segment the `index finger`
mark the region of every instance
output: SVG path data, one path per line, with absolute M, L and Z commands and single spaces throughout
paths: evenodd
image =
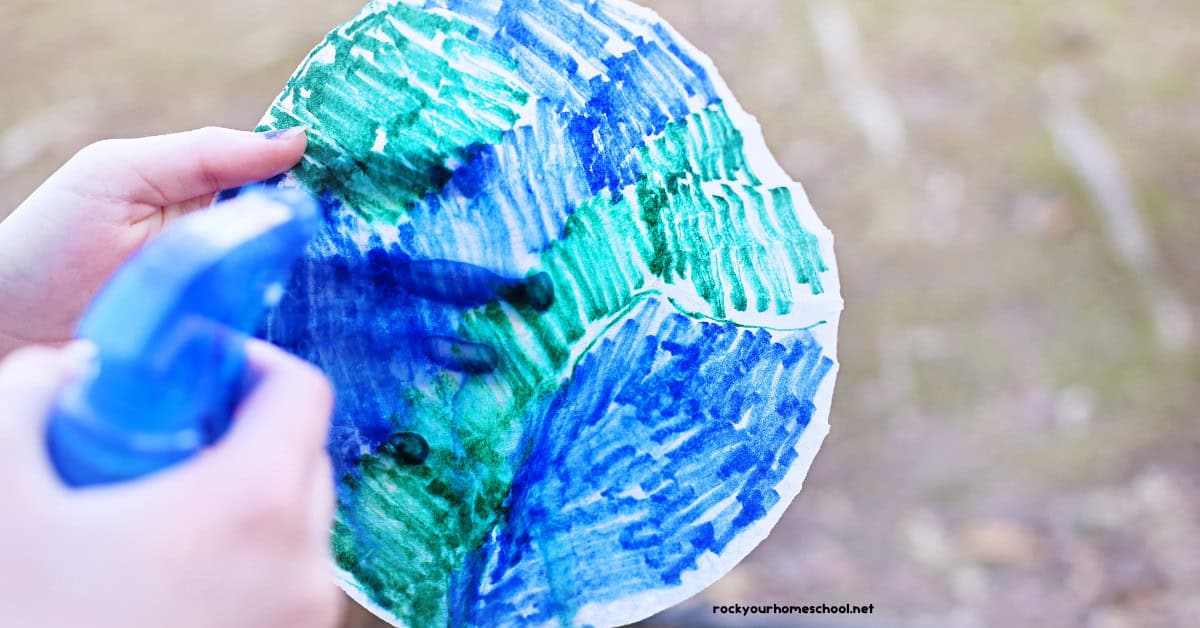
M 287 170 L 298 162 L 306 147 L 305 127 L 294 127 L 279 135 L 263 134 L 216 127 L 150 137 L 102 141 L 85 148 L 64 166 L 54 177 L 78 190 L 103 197 L 156 206 L 170 205 L 271 177 Z

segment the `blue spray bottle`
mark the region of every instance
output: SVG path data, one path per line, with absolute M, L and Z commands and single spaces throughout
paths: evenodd
M 252 333 L 265 311 L 281 295 L 292 266 L 322 223 L 314 199 L 301 191 L 255 188 L 209 209 L 185 216 L 136 254 L 115 274 L 81 318 L 76 336 L 93 342 L 97 350 L 84 374 L 61 391 L 48 422 L 47 441 L 50 457 L 64 483 L 77 487 L 133 480 L 185 460 L 220 438 L 227 431 L 235 407 L 251 385 L 244 352 L 245 334 Z

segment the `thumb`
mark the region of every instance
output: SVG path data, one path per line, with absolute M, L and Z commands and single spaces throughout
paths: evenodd
M 45 424 L 56 395 L 67 380 L 81 372 L 88 350 L 88 345 L 73 344 L 61 350 L 44 347 L 27 347 L 14 352 L 0 364 L 0 420 L 0 474 L 8 478 L 35 478 L 51 482 L 53 476 L 45 444 Z
M 208 127 L 186 132 L 134 139 L 105 140 L 84 148 L 54 175 L 60 185 L 67 186 L 82 195 L 158 207 L 179 203 L 271 177 L 287 170 L 298 162 L 306 147 L 306 127 L 294 127 L 278 132 L 258 133 L 215 127 Z
M 247 360 L 258 381 L 239 406 L 228 434 L 215 445 L 197 468 L 206 463 L 238 475 L 241 480 L 278 488 L 282 493 L 308 488 L 314 465 L 319 465 L 324 456 L 333 404 L 333 391 L 327 378 L 314 366 L 262 341 L 250 340 L 246 346 Z

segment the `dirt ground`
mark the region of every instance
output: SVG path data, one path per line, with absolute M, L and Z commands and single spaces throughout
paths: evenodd
M 1200 176 L 1200 5 L 1188 0 L 881 0 L 874 2 L 779 0 L 660 0 L 649 3 L 713 59 L 747 110 L 761 118 L 769 145 L 835 233 L 846 303 L 841 336 L 842 367 L 827 440 L 800 495 L 770 538 L 724 579 L 692 600 L 644 623 L 648 626 L 1086 626 L 1095 628 L 1192 626 L 1200 616 L 1200 435 L 1197 392 L 1200 289 Z M 143 135 L 207 125 L 251 127 L 312 43 L 358 8 L 358 0 L 163 2 L 5 0 L 0 9 L 0 216 L 5 214 L 79 146 L 104 137 Z M 871 616 L 756 620 L 712 614 L 713 604 L 875 604 Z

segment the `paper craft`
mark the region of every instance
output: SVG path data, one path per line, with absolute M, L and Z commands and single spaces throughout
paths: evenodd
M 334 381 L 338 397 L 330 448 L 339 484 L 333 546 L 344 589 L 394 625 L 614 625 L 638 620 L 691 596 L 723 575 L 764 538 L 798 490 L 825 432 L 834 379 L 836 332 L 841 303 L 830 234 L 767 150 L 756 122 L 739 107 L 709 61 L 649 10 L 618 0 L 418 0 L 372 3 L 315 47 L 271 107 L 259 130 L 310 125 L 308 152 L 282 185 L 300 185 L 320 195 L 327 220 L 261 335 L 320 365 Z

